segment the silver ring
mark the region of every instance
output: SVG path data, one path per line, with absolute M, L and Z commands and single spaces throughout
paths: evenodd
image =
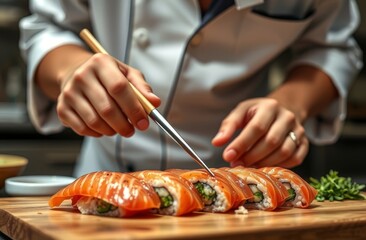
M 300 144 L 298 139 L 295 133 L 296 132 L 290 131 L 288 135 L 293 142 L 294 142 L 296 147 L 300 146 L 298 145 Z

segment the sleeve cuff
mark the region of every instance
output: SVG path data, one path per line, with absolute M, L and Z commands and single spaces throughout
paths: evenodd
M 34 82 L 34 76 L 37 66 L 45 55 L 53 49 L 66 44 L 82 45 L 80 39 L 70 32 L 62 32 L 58 33 L 56 32 L 51 34 L 47 33 L 40 34 L 43 35 L 38 37 L 33 41 L 39 41 L 33 45 L 29 53 L 29 61 L 27 77 L 29 86 L 27 94 L 28 103 L 27 105 L 30 119 L 38 132 L 45 134 L 49 134 L 59 132 L 63 129 L 63 126 L 59 120 L 57 115 L 55 103 L 43 94 Z
M 322 145 L 331 144 L 337 141 L 340 135 L 346 116 L 346 99 L 341 97 L 334 102 L 325 110 L 323 114 L 309 118 L 305 123 L 304 126 L 306 130 L 307 137 L 308 137 L 310 142 L 317 145 Z
M 332 80 L 339 93 L 339 98 L 332 103 L 323 113 L 308 119 L 305 123 L 306 132 L 311 143 L 318 144 L 330 144 L 336 142 L 340 135 L 347 112 L 346 105 L 347 107 L 347 94 L 352 82 L 350 79 L 354 78 L 358 71 L 354 71 L 362 68 L 362 62 L 360 62 L 358 54 L 362 54 L 359 52 L 346 52 L 336 49 L 324 49 L 304 54 L 293 62 L 291 64 L 289 68 L 292 68 L 298 65 L 305 65 L 303 64 L 312 65 L 323 70 Z

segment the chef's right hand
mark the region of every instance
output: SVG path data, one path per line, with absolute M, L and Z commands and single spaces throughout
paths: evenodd
M 106 54 L 95 54 L 79 66 L 73 69 L 60 80 L 61 90 L 57 103 L 57 111 L 59 118 L 64 125 L 72 129 L 80 135 L 99 137 L 105 135 L 110 136 L 115 134 L 119 134 L 125 137 L 129 137 L 133 135 L 136 128 L 140 130 L 145 130 L 149 127 L 149 122 L 147 114 L 129 85 L 129 81 L 157 108 L 160 104 L 160 100 L 157 96 L 153 94 L 151 88 L 146 82 L 141 72 L 125 64 Z

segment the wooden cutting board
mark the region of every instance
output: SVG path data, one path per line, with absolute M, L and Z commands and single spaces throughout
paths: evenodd
M 181 217 L 147 215 L 125 219 L 83 215 L 65 205 L 56 210 L 50 210 L 47 204 L 48 197 L 16 197 L 12 198 L 0 198 L 0 231 L 14 239 L 66 239 L 70 240 L 87 239 L 207 239 L 243 239 L 247 240 L 270 239 L 300 239 L 366 239 L 366 201 L 325 202 L 321 203 L 314 201 L 310 209 L 282 209 L 270 212 L 251 210 L 246 214 L 236 214 L 232 212 L 223 214 L 215 213 L 195 213 Z

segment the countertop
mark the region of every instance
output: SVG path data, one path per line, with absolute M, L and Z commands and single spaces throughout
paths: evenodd
M 83 215 L 64 204 L 61 208 L 51 210 L 47 205 L 48 197 L 9 197 L 0 199 L 0 231 L 4 233 L 13 239 L 71 239 L 75 240 L 82 239 L 208 239 L 243 239 L 247 240 L 270 239 L 365 239 L 366 223 L 366 201 L 320 202 L 314 201 L 309 209 L 285 208 L 270 212 L 257 210 L 249 210 L 248 214 L 222 213 L 193 213 L 182 217 L 151 215 L 147 215 L 130 218 L 117 218 Z

